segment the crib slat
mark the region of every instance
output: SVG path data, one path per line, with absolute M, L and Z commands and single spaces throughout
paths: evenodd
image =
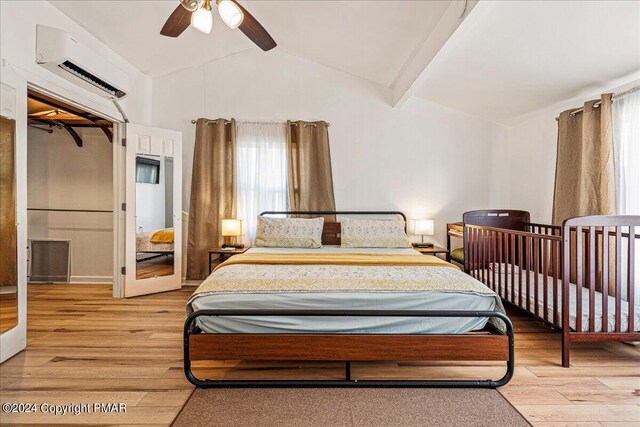
M 511 233 L 511 240 L 510 244 L 511 254 L 510 260 L 511 264 L 510 276 L 511 282 L 511 303 L 516 304 L 515 291 L 515 264 L 514 266 L 515 260 L 515 235 Z
M 601 318 L 602 328 L 602 332 L 608 332 L 608 305 L 609 283 L 609 230 L 607 225 L 603 229 L 602 254 L 602 314 Z
M 621 227 L 616 225 L 616 269 L 615 278 L 616 282 L 615 301 L 615 332 L 621 332 L 621 302 L 622 298 L 621 289 L 621 260 L 622 256 L 621 243 L 622 236 L 621 235 Z
M 540 316 L 539 307 L 539 265 L 540 259 L 539 255 L 540 249 L 540 239 L 536 237 L 533 241 L 534 263 L 534 303 L 535 315 L 539 317 Z
M 530 276 L 531 266 L 530 268 L 531 260 L 531 239 L 525 236 L 525 259 L 526 259 L 525 263 L 526 281 L 525 279 L 526 291 L 526 307 L 527 311 L 532 312 L 531 308 L 530 289 Z
M 553 277 L 553 281 L 552 285 L 553 289 L 553 322 L 555 326 L 560 326 L 559 312 L 558 307 L 558 302 L 559 298 L 558 291 L 558 279 L 560 276 L 559 259 L 558 255 L 559 255 L 558 247 L 560 242 L 556 241 L 552 241 L 551 252 L 552 261 Z
M 474 264 L 473 259 L 475 255 L 474 240 L 474 229 L 469 227 L 467 233 L 468 243 L 468 248 L 469 253 L 467 255 L 465 252 L 465 258 L 469 257 L 468 258 L 469 268 L 470 275 L 475 278 Z
M 482 282 L 486 284 L 485 277 L 485 269 L 486 265 L 485 261 L 486 249 L 486 231 L 484 230 L 480 230 L 480 244 L 481 242 L 480 257 L 481 279 Z
M 548 310 L 548 276 L 549 272 L 548 255 L 548 246 L 550 241 L 546 240 L 542 240 L 542 253 L 543 293 L 543 315 L 545 321 L 549 321 Z
M 469 230 L 470 240 L 469 245 L 471 249 L 470 260 L 470 267 L 472 274 L 473 277 L 477 279 L 477 275 L 475 263 L 476 250 L 475 243 L 475 235 L 476 231 L 473 227 Z
M 575 330 L 578 332 L 582 332 L 582 298 L 583 276 L 583 259 L 584 253 L 582 233 L 582 227 L 577 225 L 576 230 L 576 326 Z
M 496 243 L 496 232 L 491 230 L 491 243 L 489 255 L 489 266 L 492 266 L 491 273 L 491 287 L 494 292 L 497 292 L 496 285 L 495 277 L 496 271 L 495 259 Z
M 589 230 L 589 257 L 587 266 L 588 269 L 589 279 L 589 332 L 595 332 L 595 290 L 596 268 L 596 250 L 595 227 L 590 225 Z
M 518 281 L 519 292 L 518 299 L 519 303 L 517 304 L 521 307 L 523 307 L 523 293 L 522 282 L 523 276 L 522 272 L 523 256 L 524 247 L 523 246 L 523 238 L 519 234 L 518 239 L 518 270 L 519 268 Z
M 628 288 L 627 292 L 628 296 L 628 332 L 630 333 L 635 331 L 635 303 L 634 298 L 635 266 L 635 231 L 633 226 L 629 226 L 628 251 L 628 278 L 627 282 Z
M 505 264 L 503 261 L 503 232 L 498 232 L 498 261 L 499 265 L 498 276 L 498 296 L 504 297 L 502 286 L 502 269 Z

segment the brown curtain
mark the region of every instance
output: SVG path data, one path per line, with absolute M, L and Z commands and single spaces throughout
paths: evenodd
M 589 215 L 610 215 L 615 213 L 615 178 L 613 148 L 611 103 L 611 94 L 606 94 L 601 97 L 599 108 L 594 107 L 596 100 L 584 103 L 583 112 L 573 113 L 571 109 L 561 113 L 559 119 L 555 187 L 553 207 L 553 223 L 560 226 L 566 218 Z
M 236 123 L 234 119 L 229 120 L 223 119 L 209 120 L 201 118 L 197 121 L 190 200 L 189 223 L 187 255 L 187 279 L 195 280 L 206 278 L 208 274 L 208 249 L 221 246 L 223 239 L 221 235 L 221 219 L 236 217 L 235 167 Z
M 611 94 L 603 94 L 600 99 L 585 102 L 582 113 L 568 110 L 561 113 L 558 122 L 558 137 L 555 187 L 553 207 L 553 223 L 560 226 L 566 218 L 590 215 L 613 215 L 616 211 L 615 188 L 615 177 L 612 126 L 612 101 Z M 588 251 L 587 241 L 583 241 L 583 246 L 579 252 L 575 250 L 575 233 L 571 234 L 571 268 L 570 277 L 573 282 L 577 279 L 575 269 L 577 252 L 584 254 Z M 597 268 L 597 289 L 602 291 L 601 255 L 598 255 Z M 598 239 L 597 248 L 590 248 L 598 254 L 602 253 L 602 239 Z M 609 281 L 609 293 L 616 287 L 611 275 Z M 614 258 L 610 257 L 610 272 L 613 266 Z
M 288 176 L 290 209 L 296 211 L 317 211 L 322 210 L 335 211 L 335 207 L 328 130 L 328 124 L 323 121 L 312 122 L 296 121 L 287 121 L 288 154 L 289 168 Z M 326 217 L 326 221 L 335 221 L 335 217 Z

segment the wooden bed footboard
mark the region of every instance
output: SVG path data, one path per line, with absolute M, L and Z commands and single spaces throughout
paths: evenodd
M 199 387 L 464 387 L 493 388 L 502 386 L 509 382 L 514 373 L 514 336 L 512 323 L 506 315 L 500 312 L 486 311 L 349 310 L 200 310 L 193 313 L 187 318 L 184 328 L 184 372 L 190 382 Z M 349 316 L 372 317 L 469 317 L 499 318 L 505 326 L 505 333 L 444 335 L 440 334 L 272 334 L 215 334 L 202 332 L 196 325 L 196 319 L 205 316 L 237 316 L 241 315 L 278 316 Z M 461 361 L 506 361 L 506 374 L 498 380 L 358 380 L 351 377 L 350 362 L 355 361 L 380 361 L 385 360 L 403 361 L 432 360 Z M 192 373 L 191 362 L 199 360 L 340 361 L 345 362 L 345 380 L 221 380 L 199 379 Z
M 637 243 L 640 237 L 634 230 L 640 230 L 640 216 L 588 216 L 569 219 L 564 222 L 562 227 L 542 224 L 526 223 L 526 231 L 512 230 L 465 224 L 465 271 L 488 286 L 508 302 L 530 313 L 539 319 L 562 331 L 562 366 L 570 366 L 570 341 L 640 341 L 637 320 L 637 299 L 635 285 L 638 275 Z

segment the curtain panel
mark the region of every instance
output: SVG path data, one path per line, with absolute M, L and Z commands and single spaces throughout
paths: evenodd
M 328 132 L 328 124 L 324 121 L 311 122 L 297 121 L 287 121 L 287 130 L 288 174 L 289 192 L 289 209 L 295 211 L 335 211 L 335 203 Z M 326 216 L 325 221 L 335 221 L 335 216 Z
M 196 132 L 191 189 L 187 254 L 187 279 L 194 280 L 203 279 L 208 276 L 208 250 L 222 245 L 224 239 L 221 234 L 221 220 L 227 218 L 236 218 L 235 158 L 236 154 L 236 121 L 224 119 L 209 120 L 201 118 L 196 122 Z
M 561 113 L 558 122 L 558 138 L 555 187 L 553 209 L 553 223 L 559 225 L 567 218 L 591 215 L 613 215 L 616 211 L 616 188 L 612 115 L 612 94 L 603 94 L 600 100 L 592 100 L 585 103 L 581 112 L 568 110 Z M 601 262 L 602 246 L 608 243 L 610 253 L 614 252 L 614 241 L 598 238 L 594 249 L 598 255 L 596 285 L 596 290 L 604 292 L 601 279 L 602 269 Z M 615 294 L 615 258 L 609 257 L 609 295 Z M 576 252 L 572 250 L 570 279 L 574 284 L 577 280 L 575 267 L 576 263 Z M 576 236 L 573 232 L 570 237 L 574 248 Z M 586 275 L 579 286 L 585 286 Z
M 596 100 L 585 102 L 582 112 L 576 113 L 572 110 L 563 111 L 559 116 L 555 186 L 553 206 L 553 223 L 560 226 L 566 218 L 589 215 L 610 215 L 615 213 L 616 209 L 612 119 L 612 101 L 611 94 L 604 94 L 599 101 L 601 106 L 595 107 Z

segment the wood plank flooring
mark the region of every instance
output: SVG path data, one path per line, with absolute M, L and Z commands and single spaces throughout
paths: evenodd
M 181 330 L 184 318 L 184 305 L 193 288 L 150 296 L 121 300 L 111 298 L 111 287 L 96 285 L 29 285 L 28 348 L 0 366 L 0 398 L 1 402 L 44 403 L 54 404 L 123 402 L 127 404 L 127 412 L 118 414 L 92 413 L 57 415 L 39 413 L 23 414 L 0 414 L 1 425 L 24 424 L 169 425 L 194 389 L 183 376 Z M 572 369 L 560 368 L 560 336 L 519 312 L 511 312 L 516 329 L 516 374 L 511 383 L 499 391 L 535 426 L 640 426 L 640 349 L 620 343 L 576 343 L 572 355 Z M 227 361 L 200 364 L 197 372 L 211 377 L 240 378 L 339 378 L 343 373 L 342 364 L 320 363 L 254 363 Z M 408 363 L 378 362 L 353 364 L 352 375 L 357 378 L 390 378 L 451 377 L 487 378 L 500 376 L 504 368 L 488 363 L 465 363 L 449 366 L 445 363 Z

